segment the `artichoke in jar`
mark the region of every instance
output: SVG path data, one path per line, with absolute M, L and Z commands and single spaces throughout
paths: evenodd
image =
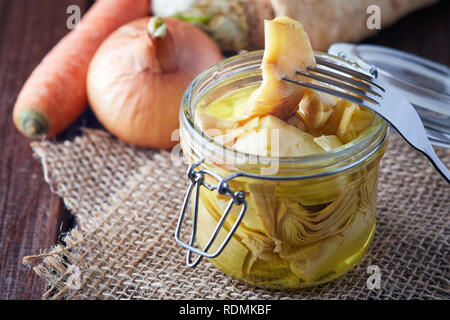
M 243 220 L 221 255 L 211 261 L 224 271 L 238 278 L 275 287 L 296 287 L 328 280 L 340 274 L 361 257 L 370 242 L 375 224 L 376 181 L 378 166 L 365 166 L 348 172 L 303 180 L 275 181 L 247 180 L 239 177 L 228 182 L 231 189 L 245 191 L 248 208 Z M 299 77 L 295 71 L 315 64 L 314 55 L 307 35 L 299 22 L 283 17 L 266 22 L 266 49 L 262 64 L 263 81 L 260 87 L 242 88 L 216 99 L 206 107 L 196 109 L 194 120 L 197 126 L 218 143 L 239 152 L 264 157 L 295 159 L 333 151 L 358 137 L 375 120 L 372 113 L 350 102 L 285 82 L 282 76 Z M 215 191 L 200 193 L 198 240 L 200 247 L 204 247 L 231 200 Z M 215 251 L 236 222 L 242 208 L 235 204 L 231 209 L 210 252 Z M 309 161 L 296 165 L 297 170 L 313 174 L 315 169 Z M 217 173 L 224 177 L 233 174 L 225 166 L 215 167 Z M 238 167 L 245 171 L 246 163 Z M 314 163 L 318 168 L 323 163 Z M 302 174 L 294 171 L 288 174 Z

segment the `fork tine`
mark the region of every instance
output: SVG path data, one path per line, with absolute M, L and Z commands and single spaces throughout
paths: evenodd
M 305 77 L 306 77 L 320 81 L 320 82 L 328 84 L 351 92 L 361 96 L 365 99 L 366 99 L 376 104 L 380 104 L 379 103 L 368 95 L 369 92 L 363 90 L 343 82 L 334 80 L 330 78 L 312 74 L 297 70 L 296 73 Z M 379 97 L 382 97 L 377 93 L 373 93 L 373 95 L 375 95 Z
M 331 71 L 323 68 L 317 67 L 307 67 L 307 70 L 315 73 L 325 75 L 332 78 L 341 80 L 345 82 L 350 83 L 367 91 L 371 93 L 380 97 L 381 97 L 381 93 L 377 91 L 380 90 L 378 86 L 375 86 L 371 85 L 367 82 L 362 81 L 337 73 Z
M 284 77 L 282 79 L 289 82 L 322 92 L 336 96 L 355 103 L 366 108 L 370 109 L 374 109 L 374 103 L 371 102 L 353 95 L 345 93 L 341 91 L 311 83 L 307 82 L 299 81 L 300 80 Z
M 316 62 L 320 65 L 322 65 L 342 72 L 366 81 L 372 85 L 376 86 L 377 87 L 385 93 L 385 89 L 372 81 L 375 79 L 371 76 L 366 74 L 347 67 L 333 63 L 333 62 L 327 60 L 320 57 L 316 57 Z

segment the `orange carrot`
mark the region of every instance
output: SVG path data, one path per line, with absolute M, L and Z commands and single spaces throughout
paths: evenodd
M 80 22 L 79 26 L 68 34 L 53 48 L 36 68 L 24 85 L 14 107 L 13 117 L 16 127 L 25 135 L 32 138 L 52 137 L 66 128 L 81 115 L 87 105 L 86 78 L 89 64 L 99 46 L 112 32 L 122 25 L 137 18 L 149 15 L 150 9 L 150 0 L 98 0 Z

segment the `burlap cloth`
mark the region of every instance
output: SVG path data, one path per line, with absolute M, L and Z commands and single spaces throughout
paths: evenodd
M 24 258 L 25 263 L 33 265 L 34 270 L 49 286 L 43 297 L 47 299 L 320 299 L 401 299 L 405 298 L 434 299 L 450 299 L 449 266 L 450 188 L 425 159 L 395 134 L 391 134 L 388 150 L 381 166 L 376 234 L 368 252 L 359 265 L 343 276 L 327 284 L 294 292 L 270 291 L 253 287 L 226 276 L 205 259 L 194 270 L 185 267 L 185 251 L 174 241 L 174 231 L 187 183 L 184 165 L 174 165 L 168 152 L 156 152 L 127 145 L 99 130 L 83 130 L 83 134 L 73 140 L 62 143 L 44 142 L 31 144 L 35 153 L 42 161 L 45 177 L 54 192 L 62 197 L 65 205 L 77 218 L 78 226 L 65 236 L 64 242 L 42 254 Z M 381 272 L 381 288 L 371 290 L 367 287 L 368 265 L 377 265 Z M 438 154 L 448 166 L 450 160 L 450 150 L 439 149 Z

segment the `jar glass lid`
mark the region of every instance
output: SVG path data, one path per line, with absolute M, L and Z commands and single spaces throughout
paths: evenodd
M 373 66 L 377 68 L 378 78 L 394 86 L 409 100 L 421 117 L 431 143 L 443 147 L 450 148 L 450 69 L 446 66 L 409 53 L 394 49 L 376 45 L 358 45 L 346 43 L 338 43 L 331 46 L 327 52 L 355 62 L 368 71 Z

